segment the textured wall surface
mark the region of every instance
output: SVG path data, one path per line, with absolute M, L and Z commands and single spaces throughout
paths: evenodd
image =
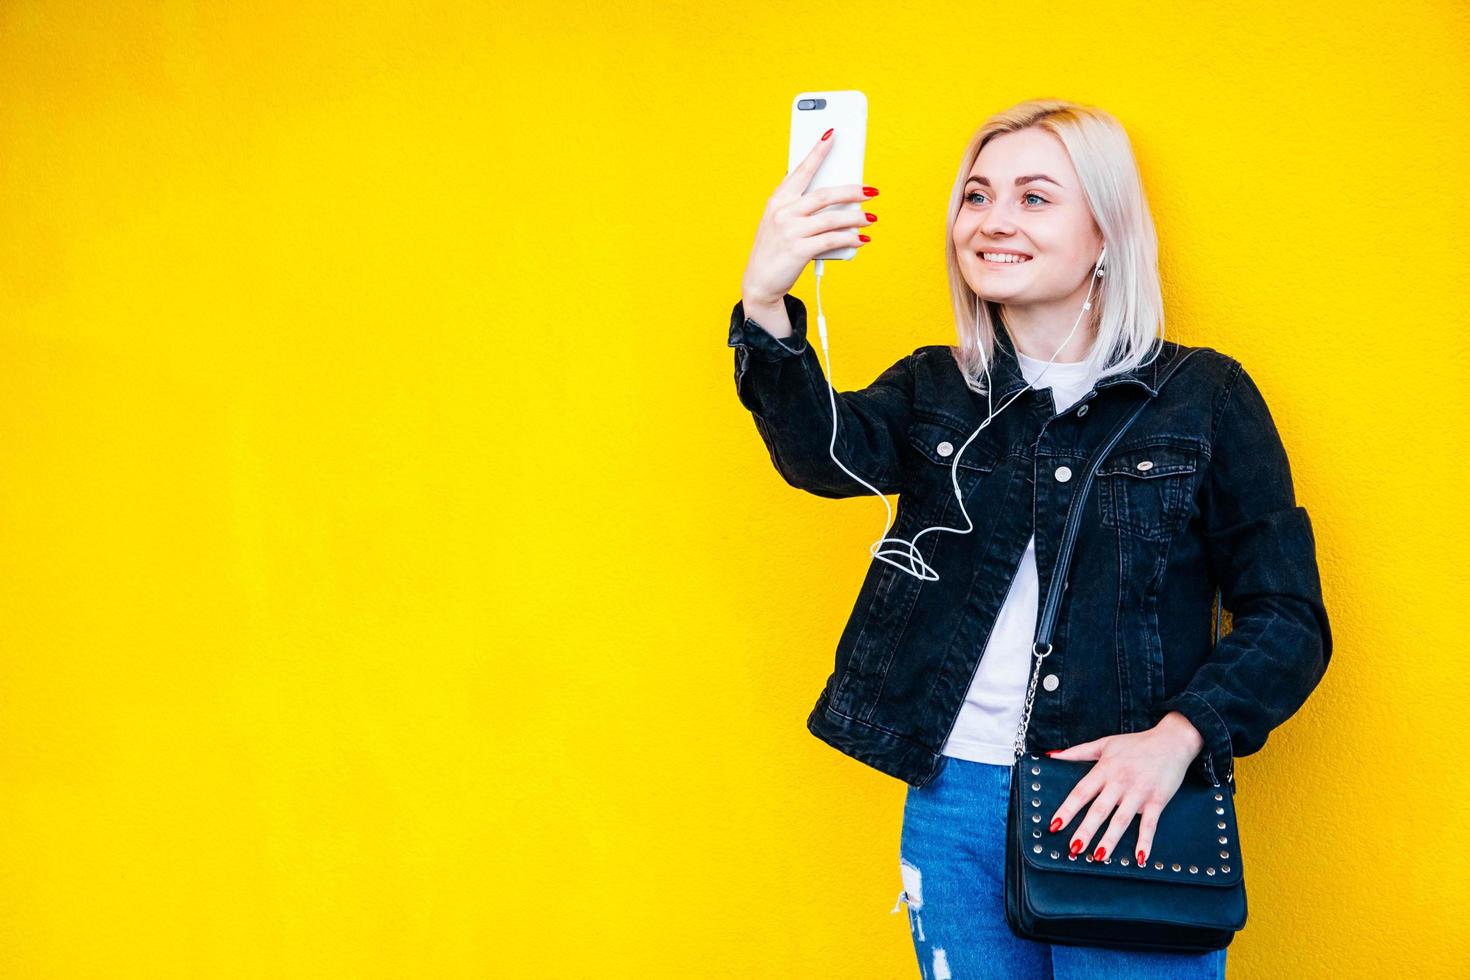
M 866 181 L 879 187 L 873 244 L 822 281 L 837 387 L 858 388 L 915 345 L 952 340 L 942 258 L 944 208 L 963 144 L 990 112 L 1039 95 L 1103 105 L 1129 128 L 1160 232 L 1169 337 L 1237 356 L 1268 397 L 1318 538 L 1335 658 L 1313 699 L 1240 768 L 1239 808 L 1251 919 L 1230 950 L 1231 977 L 1465 976 L 1466 824 L 1463 508 L 1469 28 L 1464 4 L 1060 3 L 1039 7 L 865 3 L 825 9 L 796 5 L 10 2 L 0 5 L 0 840 L 0 975 L 7 977 L 910 977 L 918 972 L 896 895 L 903 786 L 821 745 L 803 727 L 885 517 L 877 499 L 819 500 L 782 483 L 734 393 L 725 331 L 759 214 L 785 169 L 789 98 L 802 89 L 862 88 L 871 102 Z M 792 291 L 815 309 L 810 270 Z

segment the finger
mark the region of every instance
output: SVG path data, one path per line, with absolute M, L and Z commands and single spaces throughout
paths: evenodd
M 876 219 L 876 214 L 871 220 L 867 217 L 868 213 L 860 208 L 838 207 L 804 219 L 804 227 L 811 229 L 810 234 L 852 228 L 863 228 L 873 223 Z
M 1104 785 L 1104 781 L 1098 776 L 1095 766 L 1077 783 L 1055 812 L 1050 822 L 1053 832 L 1070 823 L 1083 806 L 1093 799 Z M 1078 833 L 1082 829 L 1079 825 Z
M 1047 755 L 1052 758 L 1060 758 L 1073 761 L 1098 759 L 1105 744 L 1111 736 L 1105 737 L 1089 741 L 1078 743 L 1063 749 L 1047 751 Z
M 1157 804 L 1152 803 L 1143 805 L 1135 857 L 1140 864 L 1145 864 L 1151 852 L 1154 834 L 1162 807 Z
M 834 249 L 852 247 L 861 247 L 869 242 L 864 242 L 858 231 L 835 231 L 805 239 L 805 248 L 810 254 L 815 255 Z
M 1094 835 L 1103 822 L 1113 811 L 1122 792 L 1109 785 L 1094 800 L 1071 842 L 1071 853 L 1085 853 L 1091 848 Z
M 1109 824 L 1107 831 L 1100 841 L 1093 858 L 1100 861 L 1112 855 L 1118 842 L 1138 813 L 1141 805 L 1146 797 L 1143 792 L 1135 790 L 1124 795 Z
M 782 181 L 780 189 L 795 195 L 804 194 L 810 183 L 838 136 L 835 131 L 826 140 L 818 139 L 806 156 Z
M 1079 780 L 1052 816 L 1048 826 L 1053 833 L 1070 824 L 1076 813 L 1094 797 L 1103 784 L 1102 780 L 1096 776 L 1097 771 L 1095 767 Z
M 803 216 L 809 216 L 831 205 L 852 202 L 864 202 L 877 195 L 866 193 L 864 184 L 846 184 L 818 188 L 805 192 L 789 206 L 792 214 Z

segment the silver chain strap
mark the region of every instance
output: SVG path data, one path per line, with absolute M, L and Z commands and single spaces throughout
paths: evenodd
M 1020 723 L 1014 745 L 1014 752 L 1013 763 L 1024 754 L 1024 740 L 1034 699 L 1035 690 L 1042 662 L 1051 653 L 1052 645 L 1047 642 L 1045 651 L 1037 653 L 1037 648 L 1042 644 L 1033 644 L 1033 651 L 1036 655 L 1035 664 L 1031 674 Z

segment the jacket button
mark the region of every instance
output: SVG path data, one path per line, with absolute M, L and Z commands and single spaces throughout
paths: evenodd
M 1045 690 L 1050 691 L 1054 691 L 1059 685 L 1059 678 L 1054 674 L 1048 674 L 1043 679 L 1042 684 Z
M 935 447 L 940 456 L 947 457 L 953 453 L 953 445 L 948 441 L 942 441 Z
M 1089 409 L 1088 405 L 1084 404 L 1078 408 L 1077 413 L 1078 418 L 1086 415 Z
M 1148 460 L 1143 460 L 1136 464 L 1136 468 L 1141 471 L 1146 471 L 1151 469 L 1154 465 L 1152 461 Z
M 1055 479 L 1059 482 L 1067 482 L 1072 477 L 1072 472 L 1069 467 L 1064 465 L 1059 467 L 1054 471 Z

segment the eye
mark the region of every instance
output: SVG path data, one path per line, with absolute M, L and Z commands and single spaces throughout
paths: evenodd
M 1028 192 L 1023 196 L 1023 200 L 1035 197 L 1041 203 L 1048 203 L 1046 199 L 1036 192 Z M 964 199 L 966 202 L 975 203 L 973 199 L 977 197 L 982 196 L 982 192 L 975 191 L 966 195 Z

